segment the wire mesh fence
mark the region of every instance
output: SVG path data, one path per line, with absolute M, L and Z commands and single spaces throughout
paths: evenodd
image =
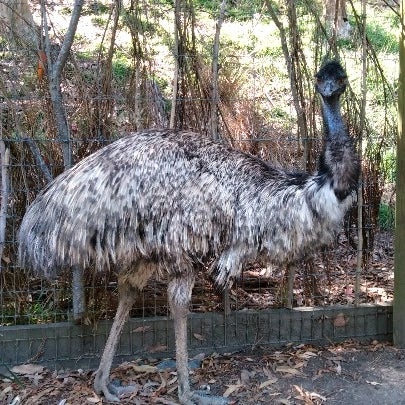
M 359 5 L 350 3 L 348 7 L 352 25 L 352 36 L 334 41 L 332 46 L 328 31 L 319 23 L 323 13 L 305 1 L 296 6 L 297 17 L 293 26 L 282 4 L 277 5 L 281 23 L 291 31 L 288 45 L 297 70 L 293 79 L 287 68 L 278 26 L 260 2 L 237 2 L 222 25 L 219 56 L 220 62 L 218 78 L 212 72 L 212 48 L 219 7 L 218 3 L 184 2 L 181 17 L 183 30 L 177 35 L 177 46 L 173 33 L 174 5 L 163 1 L 119 2 L 88 1 L 80 20 L 75 40 L 61 80 L 63 102 L 68 120 L 69 144 L 74 163 L 129 132 L 141 129 L 171 126 L 199 131 L 204 137 L 213 135 L 213 122 L 217 122 L 217 139 L 274 164 L 309 171 L 315 171 L 322 146 L 322 127 L 319 107 L 313 87 L 313 76 L 325 55 L 340 57 L 349 73 L 350 90 L 344 101 L 345 118 L 362 154 L 362 189 L 361 210 L 354 206 L 333 246 L 297 264 L 292 285 L 289 267 L 264 267 L 255 262 L 245 270 L 241 279 L 224 295 L 203 271 L 198 274 L 192 302 L 192 311 L 201 313 L 276 308 L 292 305 L 296 307 L 387 302 L 392 299 L 393 263 L 392 241 L 394 192 L 395 105 L 396 57 L 387 21 L 395 22 L 396 15 L 384 2 L 369 5 L 369 25 L 366 55 L 368 65 L 366 73 L 362 69 L 361 22 L 357 21 Z M 2 199 L 5 221 L 0 280 L 0 325 L 39 324 L 72 320 L 73 304 L 70 272 L 53 281 L 43 280 L 18 266 L 16 240 L 20 222 L 26 208 L 42 188 L 65 169 L 64 142 L 59 136 L 54 107 L 49 92 L 49 82 L 40 45 L 16 40 L 14 34 L 2 35 L 0 45 L 2 74 L 0 80 L 1 107 L 0 132 L 2 143 L 9 152 L 9 162 L 2 156 L 2 195 L 8 195 L 6 210 Z M 83 323 L 90 324 L 113 317 L 117 304 L 117 277 L 112 273 L 105 274 L 88 271 L 84 279 L 86 311 Z M 168 316 L 168 308 L 164 280 L 156 280 L 146 286 L 130 314 L 135 317 Z M 60 50 L 60 39 L 67 26 L 71 12 L 69 2 L 48 2 L 45 11 L 53 37 L 51 47 L 55 60 Z M 44 11 L 32 0 L 31 10 L 44 38 Z M 367 104 L 365 122 L 360 126 L 361 105 L 363 98 Z M 216 99 L 212 95 L 212 84 L 217 79 L 219 92 Z M 367 75 L 367 93 L 361 86 L 363 74 Z M 291 83 L 297 88 L 297 100 L 292 96 Z M 305 117 L 305 127 L 300 126 L 299 113 Z M 177 91 L 173 97 L 173 82 L 177 83 Z M 359 248 L 359 234 L 363 242 Z

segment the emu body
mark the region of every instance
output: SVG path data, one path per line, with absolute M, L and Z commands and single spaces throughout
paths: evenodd
M 220 285 L 229 282 L 231 277 L 238 276 L 243 264 L 260 256 L 272 262 L 283 262 L 300 257 L 302 253 L 311 251 L 316 244 L 328 243 L 336 230 L 340 227 L 344 213 L 351 202 L 351 196 L 340 202 L 326 174 L 312 176 L 302 173 L 290 173 L 270 167 L 256 158 L 212 142 L 203 136 L 189 132 L 149 131 L 130 135 L 115 142 L 88 157 L 60 176 L 41 193 L 26 214 L 20 231 L 22 260 L 32 262 L 34 270 L 48 277 L 54 277 L 56 270 L 67 265 L 87 267 L 93 262 L 101 271 L 113 266 L 121 271 L 142 259 L 152 260 L 166 271 L 177 273 L 186 264 L 210 262 L 217 257 L 217 280 Z
M 136 291 L 141 290 L 150 278 L 165 273 L 168 277 L 168 298 L 175 325 L 179 394 L 180 403 L 217 403 L 213 400 L 206 401 L 190 391 L 187 366 L 186 321 L 196 267 L 204 266 L 210 269 L 219 285 L 226 285 L 239 275 L 246 264 L 254 260 L 276 263 L 292 262 L 329 243 L 340 227 L 345 213 L 353 200 L 358 178 L 359 162 L 340 113 L 339 98 L 346 85 L 346 76 L 341 66 L 332 61 L 317 73 L 317 89 L 322 97 L 325 126 L 325 145 L 317 173 L 291 172 L 272 167 L 255 157 L 216 143 L 203 136 L 187 131 L 154 130 L 130 134 L 91 155 L 58 177 L 41 192 L 25 214 L 19 234 L 21 264 L 30 266 L 39 274 L 54 278 L 59 270 L 70 266 L 93 267 L 102 271 L 117 271 L 120 299 L 114 322 L 95 379 L 95 389 L 111 401 L 119 400 L 108 387 L 109 373 L 121 331 L 134 301 Z

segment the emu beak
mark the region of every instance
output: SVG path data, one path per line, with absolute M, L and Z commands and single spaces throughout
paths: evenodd
M 319 86 L 321 91 L 320 91 L 323 96 L 328 97 L 332 96 L 336 90 L 337 89 L 336 85 L 333 81 L 329 80 L 327 80 L 320 86 Z

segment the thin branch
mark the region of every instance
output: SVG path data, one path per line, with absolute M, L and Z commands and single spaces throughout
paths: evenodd
M 39 149 L 37 145 L 33 140 L 33 139 L 27 137 L 23 139 L 28 145 L 33 155 L 37 165 L 41 170 L 47 182 L 48 183 L 52 181 L 53 177 L 46 164 L 42 157 Z
M 218 107 L 219 97 L 218 82 L 219 60 L 219 45 L 220 33 L 223 21 L 224 21 L 227 4 L 226 0 L 222 0 L 222 1 L 218 18 L 216 25 L 216 30 L 214 40 L 213 48 L 212 71 L 212 86 L 211 109 L 211 124 L 212 138 L 215 140 L 219 140 L 220 136 L 218 133 Z
M 63 99 L 61 87 L 61 75 L 69 54 L 73 41 L 84 0 L 76 0 L 73 9 L 71 18 L 68 29 L 59 52 L 55 64 L 51 58 L 51 45 L 49 37 L 45 4 L 44 0 L 41 0 L 41 7 L 42 27 L 45 38 L 45 51 L 47 56 L 48 66 L 49 91 L 54 115 L 57 128 L 59 141 L 61 142 L 65 170 L 71 167 L 73 163 L 73 159 L 71 147 L 70 134 L 65 108 L 63 103 Z
M 180 6 L 181 0 L 175 0 L 175 7 L 174 30 L 174 54 L 175 64 L 173 80 L 172 101 L 169 126 L 172 130 L 175 126 L 175 121 L 177 109 L 178 84 L 179 78 L 179 71 L 180 67 L 179 56 L 180 58 L 179 51 L 179 32 L 181 23 L 180 20 Z
M 3 139 L 0 139 L 0 146 L 1 168 L 1 187 L 0 222 L 0 272 L 2 268 L 1 261 L 3 256 L 3 252 L 5 243 L 5 239 L 7 219 L 7 213 L 9 190 L 9 175 L 8 171 L 10 155 L 9 150 L 5 145 Z
M 293 100 L 293 101 L 297 116 L 297 123 L 298 133 L 304 141 L 308 138 L 307 133 L 305 112 L 301 105 L 300 98 L 301 100 L 298 84 L 297 73 L 295 65 L 293 62 L 293 55 L 291 50 L 289 49 L 288 44 L 286 31 L 275 10 L 270 0 L 265 0 L 266 6 L 273 21 L 276 25 L 279 31 L 282 50 L 283 52 L 287 67 Z M 296 19 L 295 12 L 293 4 L 288 4 L 289 12 L 294 14 L 289 15 L 291 25 L 291 20 Z M 298 35 L 297 31 L 295 34 Z
M 76 0 L 73 9 L 71 16 L 69 25 L 56 61 L 54 65 L 52 74 L 54 78 L 59 77 L 60 76 L 68 58 L 74 38 L 84 2 L 84 0 Z

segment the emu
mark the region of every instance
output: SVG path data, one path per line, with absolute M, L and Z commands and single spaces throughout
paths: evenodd
M 174 322 L 178 379 L 178 396 L 181 404 L 224 403 L 214 398 L 207 400 L 190 389 L 187 361 L 187 316 L 197 267 L 208 269 L 220 286 L 228 285 L 241 274 L 244 265 L 257 259 L 270 263 L 291 263 L 332 241 L 355 197 L 359 173 L 359 160 L 340 111 L 339 100 L 347 85 L 346 73 L 337 61 L 329 61 L 317 72 L 315 87 L 321 98 L 324 127 L 324 145 L 316 173 L 295 172 L 272 167 L 255 157 L 214 142 L 201 135 L 187 131 L 152 130 L 129 134 L 89 156 L 51 182 L 37 197 L 24 215 L 19 234 L 19 258 L 22 266 L 30 266 L 36 273 L 46 277 L 55 277 L 60 269 L 75 266 L 118 272 L 119 305 L 94 381 L 95 392 L 103 394 L 108 401 L 119 401 L 118 395 L 109 384 L 109 375 L 121 331 L 128 317 L 136 295 L 152 277 L 166 276 L 168 280 L 168 300 Z

